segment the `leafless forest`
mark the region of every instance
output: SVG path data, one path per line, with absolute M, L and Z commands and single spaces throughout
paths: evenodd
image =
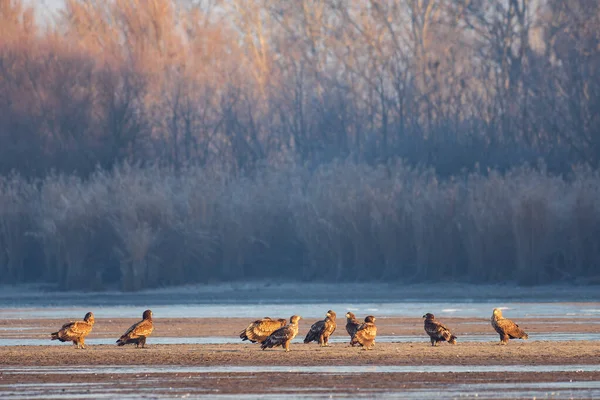
M 600 271 L 600 2 L 584 0 L 187 0 L 68 0 L 60 14 L 44 18 L 23 0 L 0 0 L 0 282 L 46 281 L 66 288 L 135 290 L 164 285 L 246 279 L 353 281 L 374 280 L 548 283 L 598 281 Z

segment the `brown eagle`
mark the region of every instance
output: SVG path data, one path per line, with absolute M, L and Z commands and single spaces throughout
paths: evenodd
M 328 342 L 329 338 L 334 332 L 336 329 L 336 313 L 330 309 L 326 314 L 326 319 L 315 322 L 311 327 L 304 340 L 304 343 L 309 343 L 313 341 L 318 341 L 319 345 L 325 347 L 329 346 Z
M 152 310 L 145 310 L 143 313 L 143 319 L 130 327 L 117 341 L 118 346 L 123 346 L 126 344 L 136 344 L 136 348 L 140 347 L 140 344 L 144 349 L 147 337 L 153 332 Z
M 351 345 L 359 344 L 364 348 L 362 349 L 368 350 L 372 348 L 376 337 L 377 329 L 374 323 L 375 321 L 375 317 L 370 315 L 365 318 L 365 322 L 360 325 L 351 340 Z
M 257 320 L 249 324 L 247 328 L 240 332 L 239 336 L 243 341 L 248 340 L 254 343 L 258 342 L 262 342 L 272 333 L 276 330 L 286 325 L 287 321 L 286 319 L 273 319 L 269 317 L 265 317 L 265 318 Z
M 443 324 L 435 320 L 435 315 L 428 313 L 422 316 L 425 319 L 424 324 L 424 328 L 426 332 L 430 337 L 432 346 L 437 346 L 439 342 L 447 341 L 449 343 L 455 345 L 457 337 Z
M 85 316 L 83 321 L 77 321 L 64 324 L 59 331 L 51 333 L 51 340 L 60 340 L 61 342 L 72 341 L 77 349 L 86 348 L 85 343 L 85 337 L 90 333 L 95 322 L 94 316 L 92 312 L 88 312 Z
M 351 340 L 354 335 L 358 329 L 361 324 L 362 323 L 358 322 L 355 316 L 352 312 L 347 312 L 346 314 L 347 322 L 346 326 L 346 330 L 350 336 Z M 354 346 L 354 344 L 352 344 L 352 339 L 351 341 L 351 345 Z
M 500 343 L 498 344 L 505 345 L 508 343 L 509 339 L 528 339 L 527 333 L 511 320 L 503 318 L 501 309 L 495 308 L 491 319 L 491 323 L 493 327 L 500 336 Z
M 284 347 L 287 353 L 289 349 L 290 342 L 294 339 L 298 332 L 298 322 L 301 318 L 300 316 L 294 315 L 290 319 L 290 323 L 287 325 L 276 330 L 264 340 L 261 344 L 261 349 L 271 348 L 275 347 L 280 346 Z

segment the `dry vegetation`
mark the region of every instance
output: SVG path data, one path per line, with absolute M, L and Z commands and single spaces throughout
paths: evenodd
M 300 0 L 291 2 L 260 0 L 109 0 L 66 0 L 65 10 L 41 24 L 23 0 L 0 0 L 0 278 L 14 283 L 42 279 L 70 289 L 79 285 L 97 289 L 116 284 L 127 290 L 184 282 L 274 276 L 291 279 L 512 280 L 529 283 L 596 277 L 600 260 L 599 209 L 600 113 L 600 5 L 592 1 L 526 0 L 404 0 L 376 1 Z
M 33 183 L 14 177 L 0 179 L 0 244 L 3 249 L 0 273 L 8 282 L 41 279 L 69 288 L 80 287 L 98 289 L 115 284 L 128 291 L 161 285 L 228 279 L 261 278 L 335 280 L 395 279 L 409 281 L 447 279 L 483 282 L 515 280 L 526 284 L 596 277 L 600 253 L 600 176 L 590 170 L 577 170 L 569 180 L 554 177 L 540 169 L 518 168 L 503 175 L 493 171 L 486 176 L 475 173 L 460 179 L 439 181 L 432 171 L 416 170 L 400 163 L 374 167 L 350 163 L 327 164 L 309 173 L 301 166 L 262 167 L 254 176 L 233 178 L 226 172 L 199 167 L 173 169 L 154 167 L 119 167 L 110 172 L 98 171 L 85 180 L 52 175 Z

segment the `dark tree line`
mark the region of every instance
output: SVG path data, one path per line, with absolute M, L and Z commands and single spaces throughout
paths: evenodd
M 64 9 L 44 21 L 22 0 L 0 0 L 0 278 L 12 282 L 42 279 L 70 288 L 83 284 L 94 289 L 118 284 L 125 289 L 217 279 L 247 279 L 265 276 L 299 279 L 454 279 L 478 281 L 513 280 L 530 283 L 596 278 L 600 263 L 598 167 L 600 151 L 600 4 L 584 0 L 369 0 L 350 2 L 339 0 L 179 0 L 66 0 Z

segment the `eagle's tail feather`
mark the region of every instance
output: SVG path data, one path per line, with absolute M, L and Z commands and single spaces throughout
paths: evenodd
M 316 333 L 311 330 L 311 331 L 308 332 L 303 342 L 306 344 L 311 342 L 317 339 L 316 334 Z
M 59 332 L 58 331 L 56 332 L 51 333 L 51 340 L 57 340 L 59 339 L 58 334 Z
M 271 337 L 267 337 L 261 344 L 261 349 L 263 350 L 267 348 L 271 348 L 273 347 L 275 343 L 272 341 Z

